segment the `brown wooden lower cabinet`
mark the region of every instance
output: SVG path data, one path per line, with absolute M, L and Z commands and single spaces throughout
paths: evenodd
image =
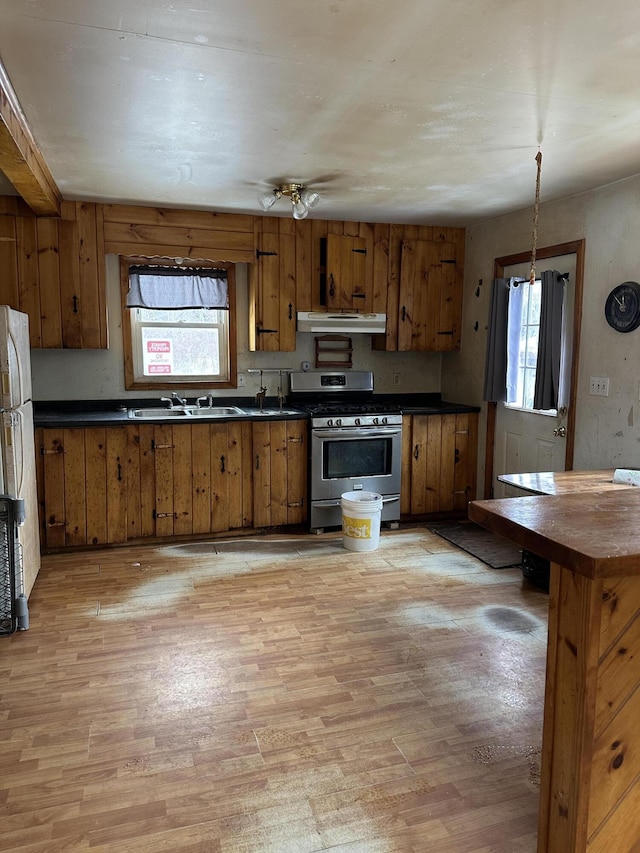
M 127 439 L 124 427 L 106 428 L 36 429 L 36 444 L 40 455 L 38 469 L 40 480 L 38 484 L 41 514 L 41 539 L 47 548 L 82 545 L 100 545 L 123 542 L 127 540 L 126 507 L 126 453 Z
M 253 516 L 255 527 L 276 526 L 302 523 L 306 518 L 306 469 L 307 465 L 306 446 L 306 422 L 301 420 L 260 422 L 253 422 L 253 475 L 254 493 Z
M 401 512 L 402 516 L 421 516 L 442 513 L 466 513 L 468 501 L 475 497 L 476 477 L 478 413 L 464 413 L 421 415 L 404 415 L 403 422 Z
M 93 427 L 64 429 L 38 428 L 36 434 L 42 543 L 46 549 L 111 544 L 151 537 L 193 536 L 245 528 L 302 523 L 306 518 L 306 424 L 305 420 L 182 424 L 136 424 L 106 428 Z

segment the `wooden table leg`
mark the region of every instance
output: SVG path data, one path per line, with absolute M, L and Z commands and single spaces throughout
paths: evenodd
M 628 853 L 640 849 L 640 618 L 640 577 L 591 580 L 552 563 L 551 570 L 549 627 L 538 844 L 538 853 Z

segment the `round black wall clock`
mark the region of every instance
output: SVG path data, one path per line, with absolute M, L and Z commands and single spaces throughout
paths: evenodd
M 640 283 L 633 281 L 626 281 L 613 288 L 606 299 L 605 308 L 605 316 L 609 324 L 618 332 L 626 333 L 635 330 L 640 324 Z

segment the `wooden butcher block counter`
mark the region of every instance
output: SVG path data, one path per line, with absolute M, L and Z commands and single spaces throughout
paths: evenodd
M 550 602 L 538 844 L 538 853 L 629 853 L 640 850 L 640 583 L 640 487 L 611 489 L 602 491 L 590 491 L 548 496 L 533 496 L 471 502 L 468 517 L 492 531 L 551 561 Z

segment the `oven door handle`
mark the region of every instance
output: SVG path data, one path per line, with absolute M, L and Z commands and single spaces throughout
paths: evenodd
M 341 499 L 327 499 L 323 500 L 313 501 L 313 503 L 316 508 L 321 508 L 330 507 L 341 506 Z M 397 502 L 401 499 L 399 495 L 391 495 L 393 496 L 383 497 L 382 500 L 383 503 Z
M 403 429 L 394 427 L 365 429 L 347 427 L 334 430 L 317 430 L 313 432 L 313 437 L 321 440 L 326 438 L 331 439 L 341 438 L 342 439 L 368 437 L 385 437 L 397 435 L 401 435 Z

